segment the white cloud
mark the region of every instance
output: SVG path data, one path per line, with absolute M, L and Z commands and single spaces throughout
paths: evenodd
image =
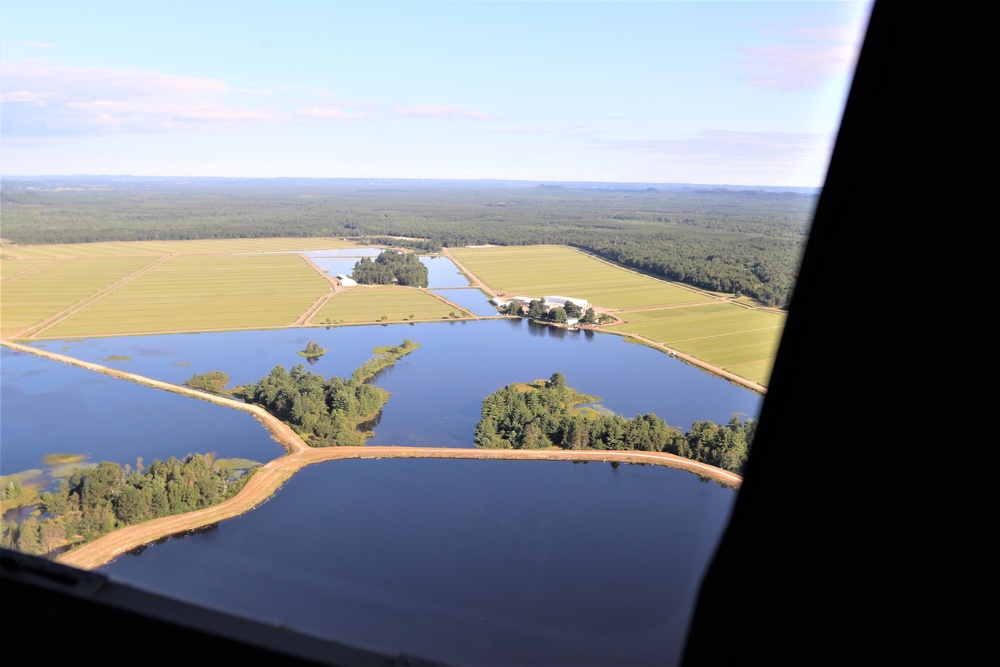
M 510 125 L 494 128 L 491 132 L 504 134 L 551 135 L 578 138 L 585 138 L 594 136 L 595 132 L 587 128 L 580 126 L 565 126 L 561 127 L 545 126 L 519 125 Z
M 24 90 L 20 90 L 9 93 L 0 94 L 0 102 L 8 102 L 26 104 L 37 106 L 46 106 L 45 95 Z
M 466 109 L 457 106 L 428 104 L 415 106 L 393 106 L 391 110 L 392 114 L 398 116 L 468 120 L 487 121 L 495 121 L 496 117 L 484 112 Z
M 17 41 L 8 43 L 7 46 L 18 46 L 30 48 L 46 49 L 55 48 L 59 45 L 53 43 L 32 41 Z
M 703 130 L 697 135 L 680 139 L 614 139 L 592 140 L 593 145 L 604 148 L 625 149 L 641 151 L 650 151 L 671 157 L 692 157 L 717 159 L 762 160 L 772 161 L 777 158 L 783 161 L 793 161 L 801 156 L 810 154 L 828 143 L 820 136 L 804 133 L 765 132 L 761 131 Z
M 336 99 L 329 91 L 318 88 L 286 87 L 271 89 L 259 84 L 234 89 L 219 79 L 177 75 L 129 69 L 68 67 L 39 61 L 23 61 L 0 64 L 0 76 L 4 82 L 2 130 L 5 141 L 17 138 L 96 135 L 119 132 L 158 133 L 170 131 L 221 132 L 241 127 L 310 122 L 340 121 L 397 116 L 482 121 L 494 121 L 490 114 L 456 106 L 442 105 L 397 106 L 387 111 L 380 110 L 377 104 Z
M 718 177 L 700 175 L 726 172 L 733 183 L 755 184 L 820 185 L 828 164 L 830 147 L 829 138 L 807 133 L 749 132 L 726 130 L 703 130 L 696 135 L 678 139 L 641 139 L 593 140 L 589 142 L 592 147 L 612 151 L 623 151 L 645 156 L 650 164 L 658 165 L 663 171 L 665 181 L 680 180 L 684 181 L 719 182 Z
M 297 113 L 298 116 L 306 119 L 317 120 L 350 120 L 364 118 L 366 114 L 360 113 L 350 113 L 336 107 L 311 107 L 300 109 Z
M 755 85 L 786 90 L 812 89 L 819 88 L 832 77 L 848 72 L 853 65 L 855 57 L 852 47 L 843 45 L 815 44 L 795 44 L 748 48 L 744 50 L 740 65 L 746 71 L 745 79 Z
M 763 30 L 775 43 L 765 46 L 747 47 L 741 50 L 738 65 L 744 72 L 745 80 L 754 85 L 785 90 L 817 89 L 834 77 L 850 73 L 855 65 L 862 40 L 858 34 L 858 26 L 846 24 L 833 25 L 801 25 L 770 27 Z
M 8 92 L 3 97 L 3 132 L 5 136 L 81 135 L 111 131 L 161 131 L 185 126 L 216 125 L 227 122 L 266 119 L 269 115 L 248 107 L 227 103 L 226 98 L 232 91 L 220 80 L 126 69 L 68 67 L 33 61 L 0 64 L 0 75 Z

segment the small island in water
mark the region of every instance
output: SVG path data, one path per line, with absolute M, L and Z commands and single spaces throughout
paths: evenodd
M 304 350 L 298 352 L 297 354 L 308 359 L 308 360 L 312 361 L 326 354 L 327 350 L 323 348 L 315 341 L 310 341 Z

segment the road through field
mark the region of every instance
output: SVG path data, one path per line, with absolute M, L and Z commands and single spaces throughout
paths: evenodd
M 36 336 L 51 328 L 110 294 L 120 289 L 137 278 L 169 260 L 174 255 L 166 255 L 156 259 L 133 273 L 122 278 L 113 284 L 99 290 L 80 301 L 19 333 L 19 337 L 31 337 Z

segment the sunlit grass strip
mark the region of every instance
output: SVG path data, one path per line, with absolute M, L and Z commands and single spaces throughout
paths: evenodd
M 0 288 L 0 328 L 4 337 L 11 337 L 69 308 L 100 291 L 111 286 L 156 260 L 146 257 L 108 259 L 82 258 L 51 263 L 49 267 L 6 282 Z
M 329 282 L 317 273 L 300 256 L 293 254 L 256 254 L 246 255 L 174 257 L 170 259 L 67 320 L 43 332 L 44 337 L 133 334 L 166 331 L 199 331 L 204 330 L 277 327 L 290 325 L 318 299 L 331 290 Z
M 429 294 L 417 289 L 391 286 L 375 287 L 359 287 L 339 291 L 318 313 L 311 318 L 310 324 L 351 324 L 374 323 L 384 321 L 410 321 L 452 319 L 454 315 L 465 316 L 465 311 L 447 304 Z
M 705 309 L 694 307 L 675 310 L 687 312 L 687 316 L 668 319 L 650 320 L 636 322 L 631 317 L 638 313 L 627 313 L 623 314 L 628 324 L 614 325 L 615 329 L 640 332 L 658 341 L 672 344 L 681 342 L 731 334 L 761 331 L 780 331 L 784 324 L 785 316 L 779 313 L 749 310 L 733 305 L 725 313 L 713 309 L 709 312 L 700 312 Z
M 677 348 L 695 349 L 703 346 L 707 353 L 727 346 L 712 340 L 727 336 L 737 336 L 755 343 L 764 339 L 771 340 L 775 345 L 784 326 L 785 316 L 779 313 L 752 311 L 733 306 L 731 314 L 713 313 L 703 315 L 689 314 L 689 317 L 665 320 L 653 320 L 608 326 L 609 330 L 639 334 L 652 340 Z M 691 307 L 688 312 L 699 310 Z
M 290 252 L 312 250 L 327 250 L 358 247 L 355 243 L 337 238 L 272 238 L 268 239 L 226 239 L 166 241 L 116 242 L 13 246 L 3 246 L 4 255 L 21 258 L 111 257 L 120 256 L 190 254 Z
M 27 260 L 22 260 L 5 258 L 0 261 L 0 279 L 6 279 L 10 277 L 26 273 L 30 271 L 50 265 L 52 260 L 41 259 Z
M 615 266 L 570 248 L 559 246 L 516 246 L 481 248 L 452 248 L 448 251 L 470 271 L 493 289 L 504 292 L 509 296 L 517 295 L 535 297 L 555 295 L 586 299 L 594 305 L 609 308 L 628 308 L 708 301 L 710 297 L 670 282 L 662 281 Z
M 665 320 L 690 320 L 693 314 L 700 316 L 707 316 L 714 313 L 734 314 L 733 305 L 723 302 L 718 302 L 692 306 L 685 305 L 678 307 L 661 308 L 645 310 L 627 310 L 617 315 L 631 323 L 660 321 Z
M 666 309 L 660 312 L 664 317 L 657 317 L 653 310 L 626 314 L 627 324 L 609 326 L 606 330 L 635 334 L 664 345 L 750 380 L 766 385 L 773 360 L 776 354 L 785 321 L 785 314 L 751 310 L 732 304 L 715 304 L 710 306 Z
M 734 374 L 740 377 L 748 379 L 764 386 L 769 386 L 769 381 L 773 367 L 774 361 L 774 357 L 742 364 L 735 364 L 725 368 L 729 372 Z
M 774 356 L 774 352 L 779 344 L 782 331 L 779 327 L 764 330 L 741 332 L 724 335 L 711 336 L 707 338 L 677 342 L 678 345 L 683 344 L 686 349 L 699 357 L 710 356 L 724 365 L 742 363 L 748 360 L 746 353 L 751 353 L 750 359 Z

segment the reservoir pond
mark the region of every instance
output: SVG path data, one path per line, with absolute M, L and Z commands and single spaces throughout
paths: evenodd
M 278 364 L 286 368 L 302 364 L 307 371 L 327 377 L 347 377 L 373 355 L 373 348 L 397 345 L 409 338 L 421 346 L 376 376 L 373 383 L 391 392 L 369 445 L 471 447 L 483 399 L 509 383 L 548 379 L 557 371 L 564 375 L 569 386 L 600 399 L 602 407 L 628 418 L 649 412 L 686 433 L 696 420 L 726 424 L 733 416 L 756 418 L 762 396 L 645 346 L 631 343 L 620 336 L 537 325 L 523 318 L 488 320 L 147 336 L 36 342 L 32 346 L 178 385 L 196 375 L 218 370 L 230 376 L 229 388 L 261 380 Z M 308 361 L 297 353 L 313 340 L 328 351 L 321 358 Z
M 672 665 L 678 661 L 698 584 L 726 522 L 736 491 L 692 474 L 659 466 L 570 462 L 386 459 L 327 462 L 302 469 L 268 501 L 246 514 L 187 535 L 165 539 L 123 556 L 99 569 L 115 579 L 358 646 L 465 665 Z M 491 320 L 125 337 L 35 342 L 33 346 L 178 385 L 196 374 L 219 370 L 230 376 L 229 388 L 261 379 L 276 365 L 299 365 L 320 375 L 347 377 L 379 348 L 411 340 L 421 345 L 372 380 L 392 394 L 373 428 L 372 445 L 471 447 L 482 399 L 507 384 L 564 375 L 569 386 L 599 398 L 601 407 L 629 418 L 650 412 L 686 433 L 695 421 L 727 422 L 731 417 L 756 418 L 763 397 L 649 348 L 610 334 L 549 328 L 520 319 Z M 3 348 L 2 359 L 2 474 L 42 468 L 46 453 L 81 453 L 91 462 L 110 460 L 124 464 L 201 452 L 265 462 L 283 453 L 257 421 L 244 413 Z M 311 362 L 298 354 L 312 340 L 327 353 Z M 440 289 L 485 299 L 477 289 Z
M 700 578 L 726 521 L 735 492 L 682 471 L 656 466 L 597 463 L 389 459 L 337 461 L 314 465 L 297 473 L 274 497 L 250 513 L 183 537 L 171 538 L 119 558 L 98 571 L 137 585 L 349 644 L 461 665 L 514 665 L 589 666 L 677 664 Z
M 107 460 L 134 467 L 139 457 L 147 464 L 156 459 L 165 460 L 172 456 L 182 459 L 188 454 L 215 452 L 218 458 L 243 458 L 263 463 L 282 455 L 284 451 L 250 414 L 148 387 L 29 354 L 0 348 L 0 473 L 6 475 L 31 470 L 46 470 L 45 456 L 56 453 L 76 455 L 91 463 Z

